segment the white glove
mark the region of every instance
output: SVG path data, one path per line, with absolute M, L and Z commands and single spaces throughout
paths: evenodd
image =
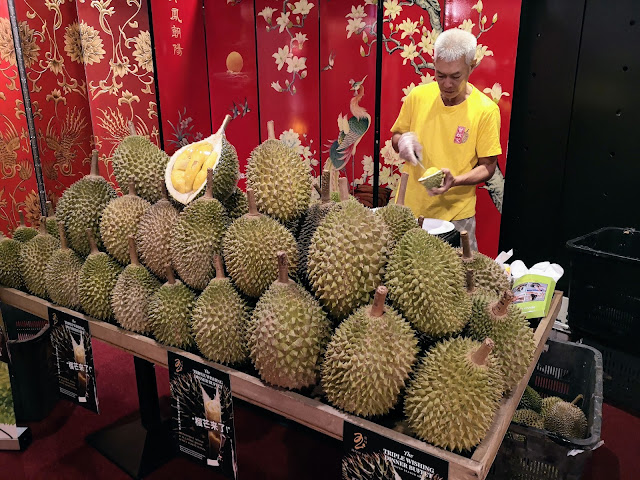
M 398 142 L 399 157 L 415 166 L 422 161 L 422 146 L 419 141 L 416 134 L 413 132 L 409 132 L 402 134 Z

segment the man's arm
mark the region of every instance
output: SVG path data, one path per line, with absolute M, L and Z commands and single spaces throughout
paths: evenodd
M 393 149 L 398 153 L 399 152 L 399 148 L 398 144 L 399 140 L 402 135 L 401 133 L 394 133 L 391 140 Z
M 453 187 L 467 185 L 475 185 L 489 180 L 493 175 L 495 171 L 497 163 L 497 156 L 491 157 L 482 157 L 478 159 L 478 165 L 470 171 L 464 174 L 455 177 L 450 173 L 449 169 L 443 168 L 442 171 L 444 172 L 445 176 L 442 187 L 428 190 L 429 195 L 433 196 L 443 194 L 451 188 Z

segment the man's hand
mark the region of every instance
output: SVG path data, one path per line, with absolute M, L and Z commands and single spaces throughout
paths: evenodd
M 451 174 L 450 170 L 446 168 L 442 168 L 441 170 L 444 174 L 444 179 L 441 187 L 430 189 L 428 191 L 429 196 L 435 196 L 440 195 L 444 193 L 454 186 L 455 186 L 455 177 Z
M 408 132 L 403 134 L 402 134 L 398 142 L 399 157 L 415 166 L 422 161 L 422 146 L 414 132 Z

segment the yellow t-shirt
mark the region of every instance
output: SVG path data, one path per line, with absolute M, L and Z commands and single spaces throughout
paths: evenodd
M 477 165 L 479 157 L 487 157 L 496 156 L 502 153 L 500 142 L 500 113 L 498 105 L 470 84 L 472 88 L 471 94 L 460 104 L 453 106 L 445 106 L 441 98 L 437 81 L 413 89 L 404 101 L 398 117 L 390 131 L 396 133 L 415 132 L 423 147 L 422 160 L 424 167 L 448 168 L 454 177 L 468 172 Z M 418 181 L 425 170 L 419 165 L 413 166 L 407 162 L 402 169 L 409 174 L 405 200 L 405 204 L 411 208 L 416 217 L 437 218 L 449 221 L 463 219 L 475 215 L 476 194 L 474 185 L 455 187 L 441 195 L 429 196 L 426 190 Z

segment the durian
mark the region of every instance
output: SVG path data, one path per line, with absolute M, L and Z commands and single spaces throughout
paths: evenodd
M 550 397 L 547 397 L 542 399 L 542 403 L 541 414 L 543 418 L 547 418 L 546 417 L 550 409 L 557 403 L 563 401 L 560 397 L 554 396 Z
M 466 270 L 472 270 L 474 273 L 475 284 L 477 288 L 492 291 L 498 294 L 511 289 L 509 278 L 502 266 L 490 258 L 478 252 L 474 252 L 471 250 L 469 237 L 467 231 L 462 231 L 461 236 L 462 249 L 457 250 L 461 256 L 463 265 Z
M 529 409 L 534 411 L 539 414 L 542 410 L 542 399 L 538 393 L 531 387 L 527 386 L 524 391 L 520 401 L 518 405 L 518 409 Z
M 166 275 L 168 279 L 150 298 L 148 308 L 149 325 L 153 334 L 158 341 L 166 345 L 185 349 L 191 347 L 194 343 L 191 328 L 191 312 L 195 303 L 196 295 L 192 290 L 179 280 L 175 279 L 172 269 L 167 267 Z
M 379 452 L 371 453 L 354 452 L 343 458 L 342 463 L 342 478 L 349 480 L 397 480 L 401 478 L 396 471 L 391 461 L 386 458 L 384 454 Z
M 204 196 L 195 200 L 182 211 L 174 225 L 171 233 L 170 246 L 172 264 L 180 278 L 189 286 L 198 290 L 203 290 L 207 285 L 215 273 L 214 264 L 214 255 L 219 254 L 221 250 L 223 236 L 229 223 L 229 219 L 225 210 L 221 203 L 212 196 L 213 171 L 209 168 L 207 186 Z
M 233 221 L 238 218 L 247 213 L 248 213 L 248 203 L 246 194 L 237 187 L 232 194 L 223 202 L 223 205 L 227 211 L 229 217 L 231 221 Z
M 505 382 L 505 391 L 509 391 L 516 386 L 527 372 L 532 361 L 536 346 L 533 332 L 521 309 L 517 305 L 511 304 L 513 297 L 511 290 L 506 290 L 501 298 L 481 291 L 473 296 L 473 308 L 467 331 L 468 336 L 477 340 L 482 338 L 491 337 L 496 343 L 495 354 L 500 360 Z
M 10 379 L 9 364 L 0 361 L 0 424 L 11 425 L 15 425 L 16 422 L 14 410 L 14 404 Z M 0 326 L 2 322 L 2 319 L 0 315 Z
M 149 202 L 136 195 L 134 179 L 130 178 L 128 184 L 128 194 L 111 200 L 104 210 L 100 222 L 100 233 L 105 247 L 108 253 L 119 262 L 124 265 L 129 264 L 128 236 L 137 234 L 138 224 L 141 218 L 151 206 Z
M 385 414 L 391 410 L 396 404 L 418 354 L 418 341 L 410 325 L 392 308 L 384 305 L 387 292 L 387 287 L 379 286 L 376 291 L 373 305 L 362 306 L 342 322 L 333 335 L 327 347 L 322 366 L 322 386 L 330 402 L 345 411 L 366 417 Z
M 67 235 L 67 239 L 70 247 L 83 257 L 90 253 L 90 247 L 86 232 L 89 227 L 99 249 L 103 246 L 99 233 L 100 218 L 104 209 L 109 202 L 116 197 L 116 192 L 99 173 L 98 166 L 98 150 L 93 150 L 90 174 L 77 181 L 64 191 L 57 208 L 57 218 L 64 223 Z
M 404 205 L 404 201 L 408 177 L 408 173 L 402 173 L 398 196 L 395 204 L 389 204 L 377 210 L 376 214 L 381 217 L 387 226 L 390 233 L 390 248 L 391 250 L 404 234 L 408 231 L 417 227 L 416 220 L 410 208 Z
M 582 439 L 586 437 L 588 428 L 588 423 L 585 414 L 580 408 L 574 405 L 584 397 L 580 395 L 570 403 L 563 401 L 556 402 L 546 413 L 544 420 L 544 428 L 549 431 L 567 438 L 577 438 Z
M 501 398 L 503 384 L 497 358 L 491 353 L 494 343 L 488 338 L 482 343 L 467 338 L 460 337 L 440 342 L 432 348 L 418 367 L 413 380 L 407 388 L 404 409 L 410 429 L 421 439 L 436 446 L 459 452 L 469 450 L 479 444 L 486 434 L 492 422 Z
M 422 177 L 418 179 L 418 182 L 422 184 L 428 190 L 440 187 L 445 177 L 444 172 L 436 167 L 429 167 L 424 173 Z
M 24 243 L 5 237 L 0 231 L 0 284 L 10 288 L 21 289 L 24 285 L 21 272 L 20 251 Z
M 389 237 L 385 223 L 369 209 L 352 198 L 337 205 L 324 219 L 315 231 L 310 244 L 308 258 L 308 276 L 312 289 L 322 304 L 335 319 L 344 319 L 355 309 L 370 302 L 373 292 L 380 285 L 384 266 L 387 260 L 387 248 Z
M 136 236 L 136 242 L 140 260 L 152 273 L 162 280 L 166 280 L 166 266 L 171 260 L 170 242 L 172 229 L 179 216 L 179 211 L 168 201 L 166 188 L 163 180 L 161 189 L 163 197 L 146 211 L 140 219 Z
M 60 248 L 53 253 L 48 261 L 45 273 L 46 289 L 49 296 L 54 303 L 72 309 L 77 309 L 80 305 L 80 299 L 78 289 L 78 276 L 84 261 L 80 256 L 68 247 L 64 226 L 62 222 L 58 222 L 58 232 L 60 243 Z
M 512 418 L 512 422 L 540 429 L 544 429 L 544 420 L 542 416 L 534 410 L 530 409 L 522 408 L 524 409 L 518 409 L 514 414 Z
M 229 364 L 238 364 L 244 362 L 248 356 L 248 352 L 246 340 L 246 329 L 249 316 L 249 310 L 246 303 L 234 288 L 229 278 L 225 277 L 223 264 L 220 255 L 215 255 L 216 275 L 197 299 L 192 314 L 192 328 L 196 344 L 201 353 L 210 360 L 218 363 Z
M 272 218 L 258 213 L 252 189 L 248 188 L 247 192 L 249 207 L 249 213 L 234 221 L 225 234 L 223 242 L 224 258 L 228 272 L 235 286 L 244 294 L 251 297 L 260 297 L 265 290 L 276 280 L 278 274 L 277 259 L 277 252 L 282 250 L 286 253 L 292 273 L 297 268 L 298 256 L 297 244 L 292 234 L 281 224 Z
M 39 233 L 34 237 L 23 245 L 20 251 L 20 259 L 21 275 L 28 290 L 33 294 L 47 300 L 46 272 L 47 264 L 50 258 L 59 247 L 58 239 L 48 234 L 46 230 L 46 226 L 45 217 L 42 217 L 40 222 Z
M 107 254 L 98 250 L 92 231 L 89 227 L 86 232 L 90 249 L 90 253 L 87 257 L 78 275 L 78 288 L 80 299 L 80 304 L 83 310 L 90 316 L 100 320 L 110 320 L 114 317 L 111 305 L 111 295 L 122 268 L 114 259 Z
M 130 262 L 118 277 L 111 296 L 111 304 L 116 322 L 126 329 L 134 332 L 145 333 L 150 332 L 147 311 L 150 298 L 160 287 L 160 283 L 139 261 L 136 249 L 134 236 L 128 236 L 128 242 Z
M 59 231 L 58 222 L 53 205 L 52 201 L 47 201 L 46 204 L 47 208 L 46 229 L 49 234 L 55 237 L 59 236 Z
M 315 299 L 303 288 L 288 278 L 287 257 L 285 252 L 278 252 L 277 259 L 279 266 L 278 278 L 261 297 L 252 313 L 248 328 L 248 344 L 251 358 L 262 379 L 270 384 L 290 389 L 299 389 L 317 384 L 322 355 L 330 336 L 330 323 L 325 313 Z
M 139 197 L 150 203 L 154 203 L 160 200 L 162 193 L 159 186 L 169 159 L 168 155 L 160 149 L 145 136 L 138 135 L 130 122 L 131 135 L 123 139 L 113 153 L 112 164 L 117 183 L 122 186 L 126 185 L 132 177 L 135 182 L 135 189 Z M 127 236 L 123 238 L 125 245 Z
M 24 215 L 22 211 L 19 212 L 20 223 L 18 227 L 14 231 L 12 237 L 15 240 L 20 242 L 25 243 L 33 238 L 38 234 L 38 230 L 32 227 L 27 227 L 25 224 Z
M 288 222 L 301 216 L 307 208 L 310 202 L 311 193 L 310 189 L 312 180 L 307 166 L 294 148 L 288 146 L 281 141 L 275 139 L 274 122 L 270 120 L 267 124 L 268 134 L 268 139 L 252 151 L 246 168 L 247 186 L 254 191 L 258 210 L 282 222 Z
M 471 312 L 471 300 L 464 287 L 465 275 L 460 261 L 454 249 L 437 237 L 431 235 L 423 229 L 416 228 L 407 232 L 396 246 L 387 266 L 386 284 L 389 289 L 389 296 L 394 305 L 415 328 L 431 337 L 435 338 L 458 333 L 464 328 Z

